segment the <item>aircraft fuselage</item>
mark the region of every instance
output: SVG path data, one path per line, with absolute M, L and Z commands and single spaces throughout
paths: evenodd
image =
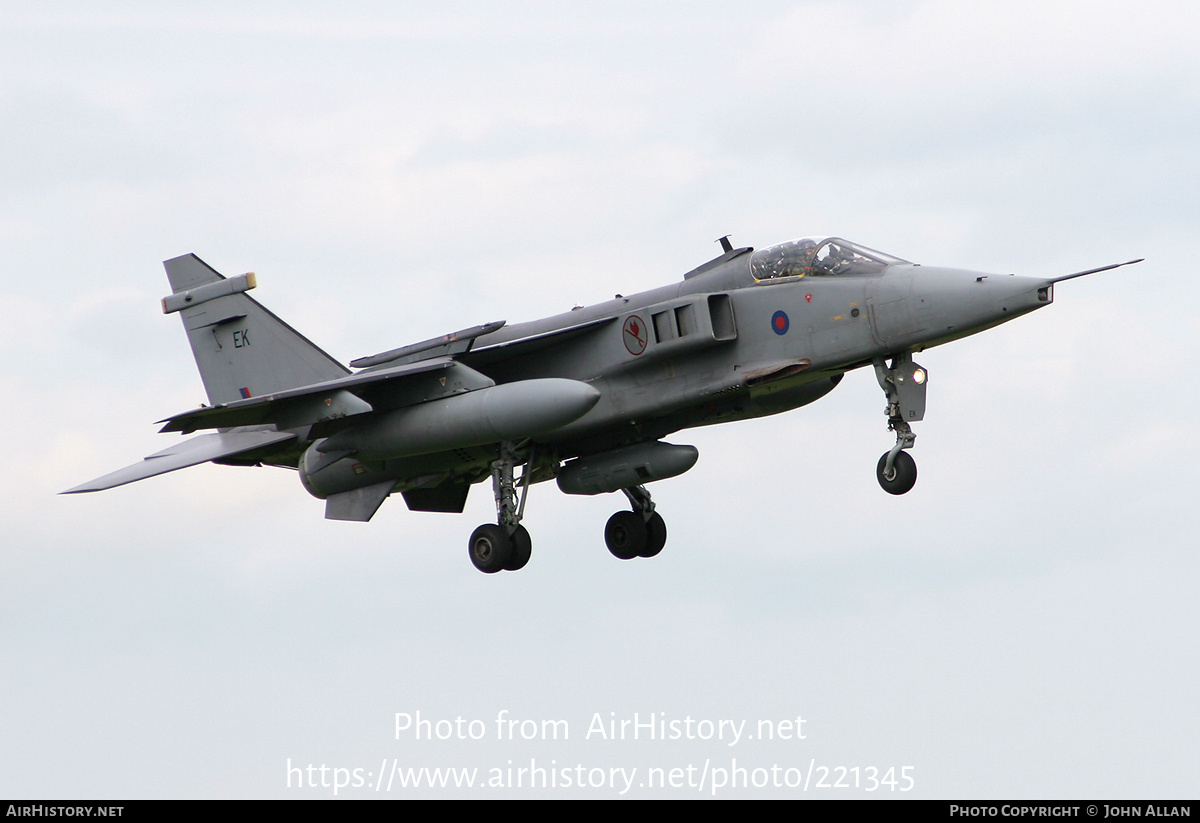
M 834 389 L 846 371 L 870 365 L 887 399 L 887 422 L 897 441 L 876 465 L 878 483 L 890 494 L 905 494 L 916 481 L 911 423 L 923 419 L 928 374 L 911 356 L 927 348 L 977 333 L 1053 302 L 1053 284 L 1117 266 L 1045 279 L 922 266 L 837 238 L 797 240 L 763 249 L 734 249 L 722 239 L 724 254 L 685 274 L 681 282 L 523 324 L 493 322 L 355 360 L 353 373 L 244 293 L 257 284 L 252 273 L 226 279 L 192 254 L 165 261 L 173 293 L 163 300 L 163 311 L 180 314 L 211 404 L 167 418 L 163 431 L 215 430 L 162 451 L 143 461 L 69 490 L 73 493 L 102 490 L 200 463 L 269 464 L 297 468 L 304 488 L 325 502 L 327 519 L 368 521 L 391 493 L 400 492 L 411 510 L 462 512 L 471 485 L 492 478 L 498 523 L 478 527 L 468 543 L 473 563 L 484 572 L 519 569 L 529 560 L 531 540 L 522 523 L 527 486 L 554 478 L 565 494 L 625 493 L 632 510 L 615 513 L 604 530 L 608 549 L 620 559 L 655 556 L 666 542 L 666 526 L 644 485 L 689 471 L 699 456 L 696 448 L 661 441 L 683 429 L 780 413 L 811 403 Z

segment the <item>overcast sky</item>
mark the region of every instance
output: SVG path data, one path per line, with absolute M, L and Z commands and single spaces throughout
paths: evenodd
M 716 789 L 718 797 L 1195 797 L 1198 719 L 1197 513 L 1194 241 L 1200 220 L 1200 8 L 1191 2 L 928 2 L 564 3 L 4 3 L 0 8 L 0 384 L 5 470 L 0 478 L 0 797 L 332 797 L 333 771 L 361 782 L 338 797 L 618 796 L 632 773 L 628 796 L 709 797 L 722 769 L 769 785 Z M 343 362 L 487 320 L 522 321 L 669 283 L 716 254 L 721 234 L 753 247 L 830 233 L 921 263 L 1051 276 L 1145 256 L 1147 263 L 1061 284 L 1049 309 L 918 357 L 930 372 L 929 411 L 917 430 L 918 486 L 898 499 L 878 489 L 874 462 L 891 444 L 874 375 L 856 371 L 820 403 L 775 418 L 675 434 L 701 451 L 693 471 L 651 487 L 670 534 L 658 558 L 620 563 L 603 548 L 603 522 L 625 499 L 565 497 L 551 483 L 533 489 L 526 512 L 534 558 L 520 574 L 480 575 L 467 560 L 466 537 L 494 514 L 489 487 L 475 487 L 464 515 L 412 513 L 392 499 L 369 524 L 330 522 L 290 471 L 203 466 L 92 496 L 55 494 L 177 442 L 152 423 L 205 399 L 178 319 L 161 315 L 162 260 L 192 251 L 227 275 L 256 271 L 256 297 Z M 505 788 L 373 789 L 395 766 L 477 769 L 477 785 L 501 775 Z M 726 739 L 606 740 L 592 725 L 637 714 Z M 478 723 L 483 739 L 428 741 L 396 728 L 397 713 Z M 566 722 L 569 740 L 498 740 L 496 718 Z M 555 770 L 553 788 L 506 788 L 529 765 Z M 650 787 L 648 769 L 681 770 L 681 788 Z M 764 722 L 781 735 L 801 716 L 804 739 L 763 740 Z M 805 773 L 808 791 L 770 782 Z M 898 779 L 867 792 L 869 770 Z

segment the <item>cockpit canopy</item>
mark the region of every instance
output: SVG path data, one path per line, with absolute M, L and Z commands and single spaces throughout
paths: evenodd
M 910 263 L 902 259 L 835 237 L 813 239 L 800 239 L 758 250 L 751 256 L 751 273 L 755 280 L 763 280 L 791 277 L 841 275 L 848 274 L 877 274 L 890 265 Z

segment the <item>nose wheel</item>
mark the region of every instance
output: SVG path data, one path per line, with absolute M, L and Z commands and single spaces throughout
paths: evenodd
M 917 477 L 917 470 L 915 461 L 907 451 L 901 451 L 896 454 L 889 472 L 887 465 L 888 459 L 891 453 L 886 453 L 881 456 L 877 465 L 877 479 L 884 491 L 894 495 L 904 494 L 911 490 L 915 484 Z
M 610 552 L 619 559 L 628 560 L 638 557 L 653 557 L 660 553 L 666 542 L 667 532 L 665 521 L 656 511 L 650 495 L 643 485 L 630 489 L 622 489 L 630 501 L 633 511 L 618 511 L 608 519 L 605 529 L 605 542 Z

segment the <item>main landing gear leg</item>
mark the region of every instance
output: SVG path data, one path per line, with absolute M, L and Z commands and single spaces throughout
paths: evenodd
M 472 533 L 469 544 L 469 555 L 476 568 L 489 574 L 504 570 L 518 571 L 527 564 L 531 555 L 531 538 L 521 521 L 528 490 L 532 453 L 522 477 L 521 496 L 518 502 L 514 480 L 514 469 L 517 464 L 515 443 L 505 442 L 501 446 L 499 459 L 492 463 L 492 475 L 497 514 L 497 524 L 483 524 Z
M 879 383 L 887 397 L 888 429 L 896 433 L 896 442 L 890 451 L 882 455 L 877 465 L 877 479 L 883 489 L 890 494 L 899 495 L 912 490 L 917 478 L 916 463 L 907 451 L 915 445 L 915 436 L 908 422 L 923 420 L 927 380 L 927 371 L 912 360 L 911 353 L 893 357 L 889 367 L 882 358 L 874 361 L 875 372 Z
M 605 530 L 605 541 L 610 552 L 619 559 L 627 560 L 636 557 L 653 557 L 661 551 L 666 542 L 667 532 L 664 520 L 656 511 L 650 494 L 643 485 L 622 490 L 629 500 L 633 510 L 616 512 L 608 521 Z

